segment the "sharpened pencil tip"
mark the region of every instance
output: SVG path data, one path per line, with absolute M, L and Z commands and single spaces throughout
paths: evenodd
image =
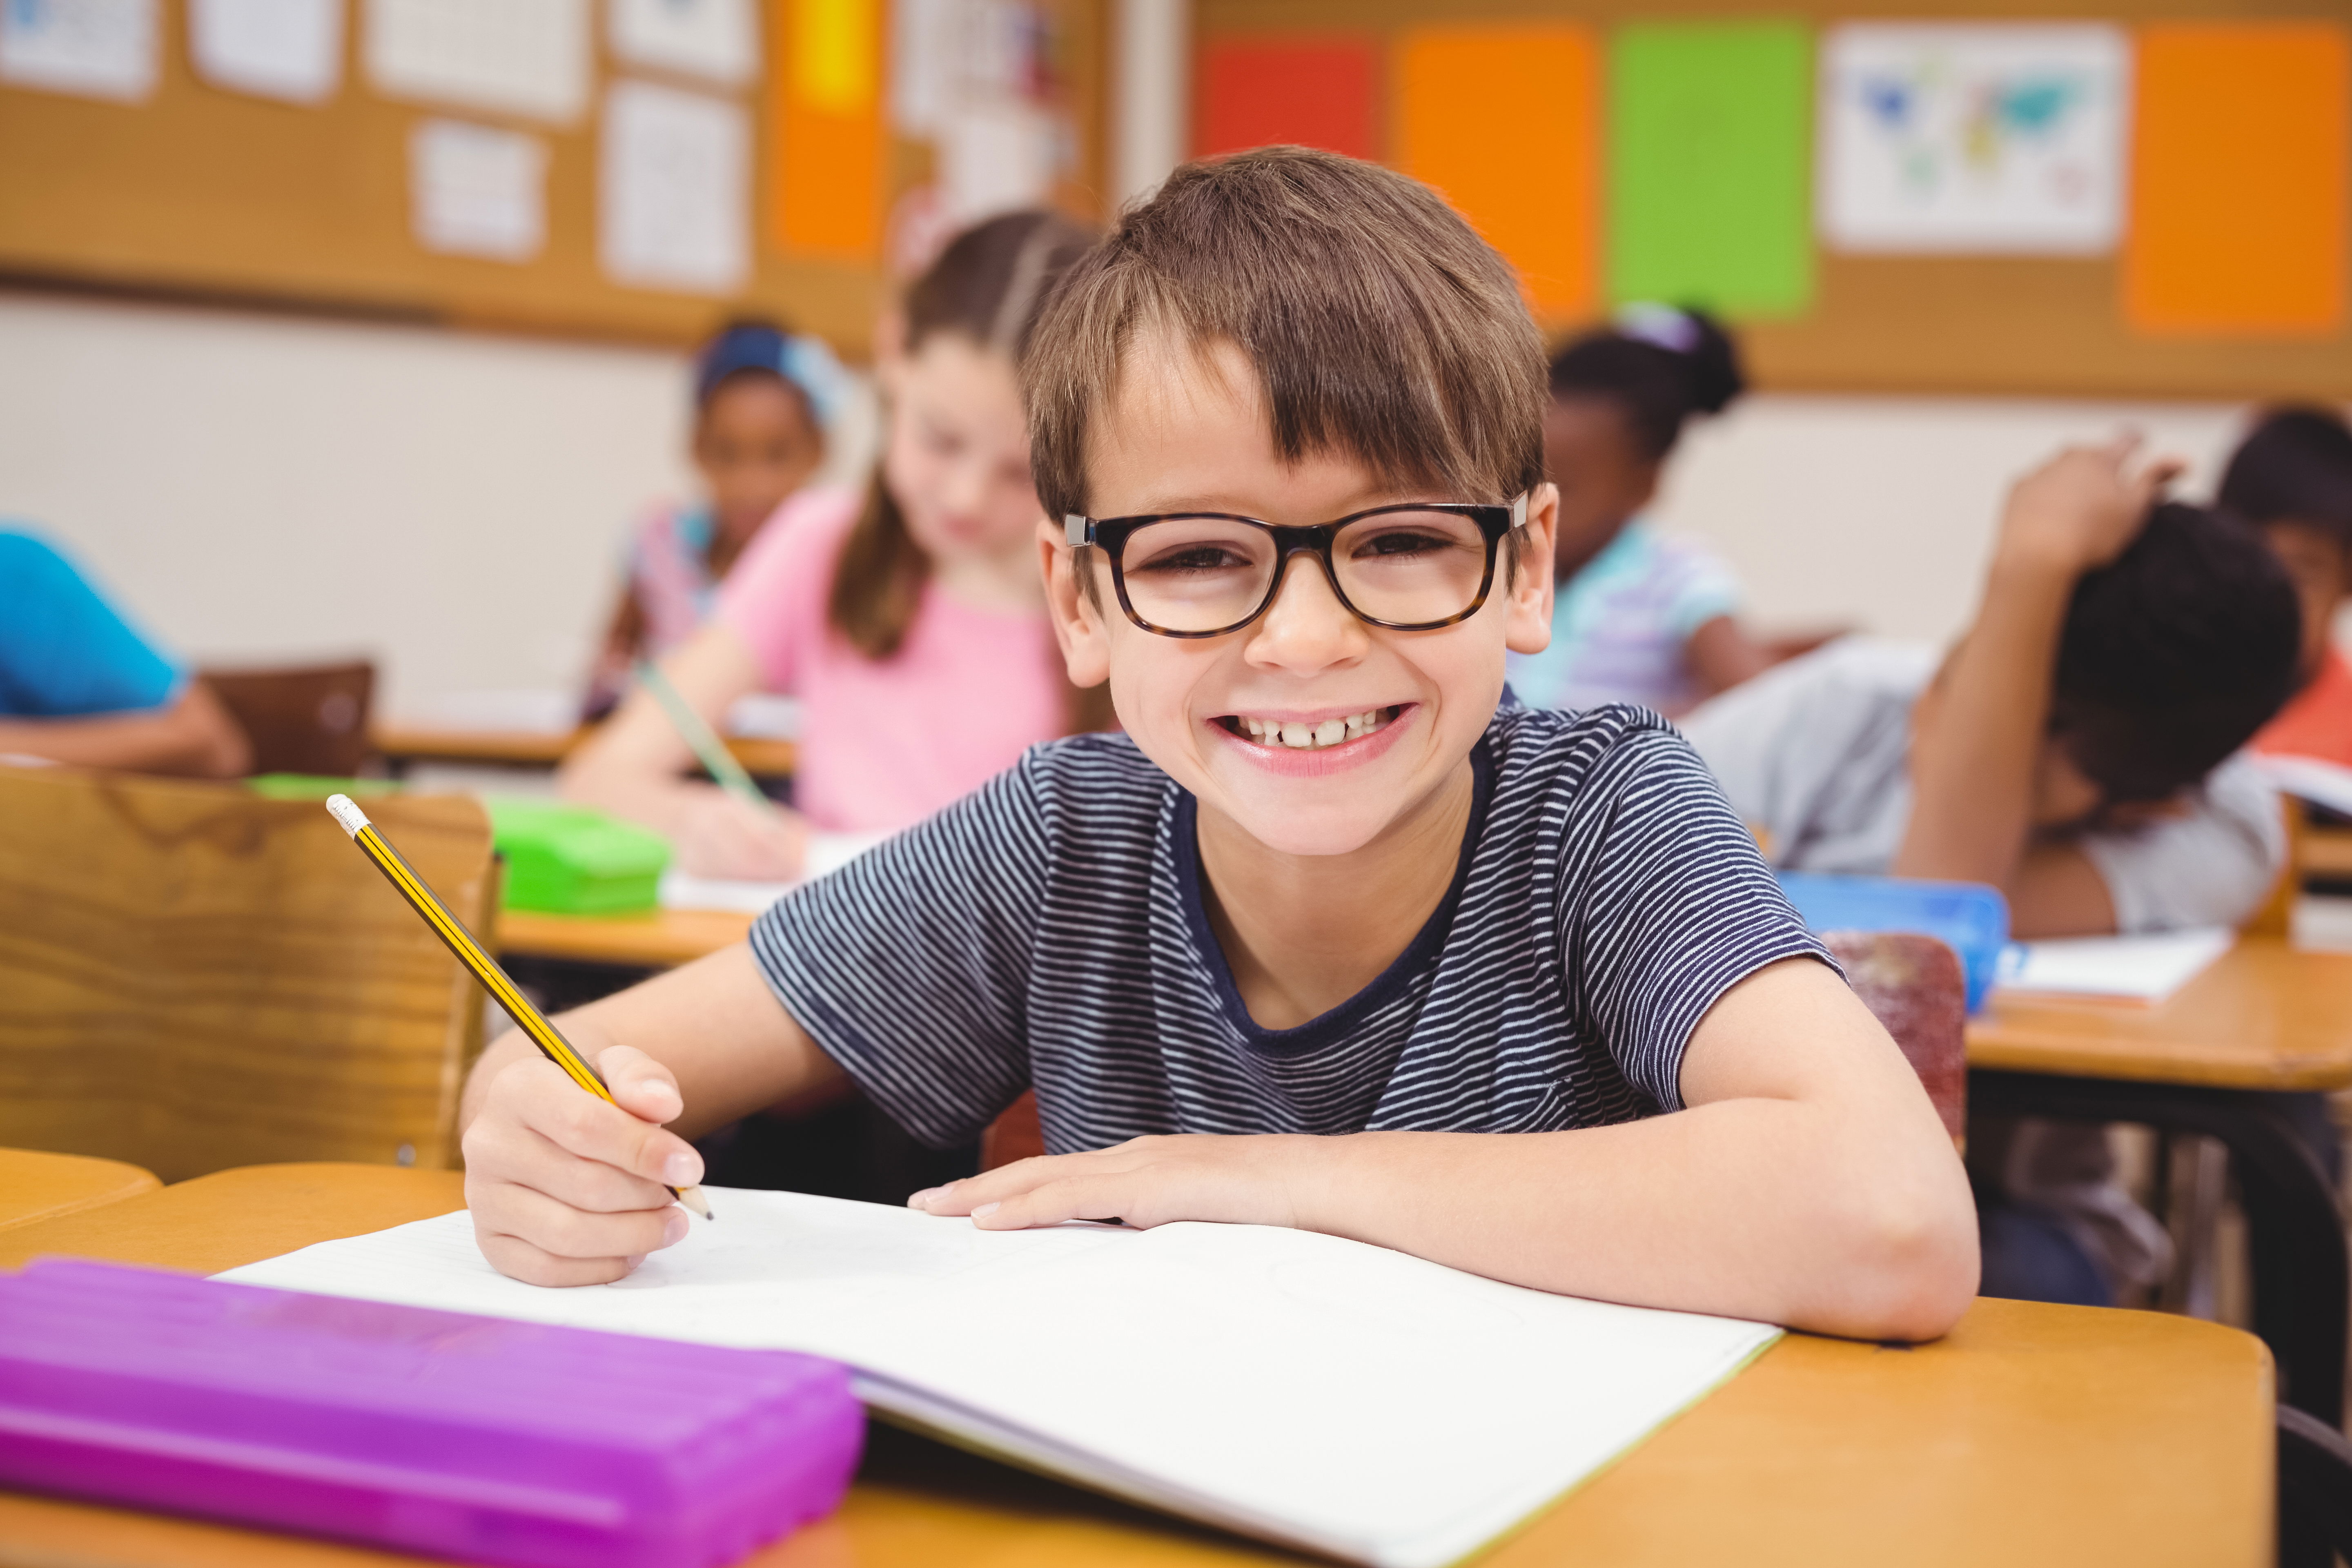
M 706 1197 L 698 1186 L 690 1186 L 676 1190 L 677 1198 L 681 1205 L 706 1220 L 714 1220 L 715 1216 Z

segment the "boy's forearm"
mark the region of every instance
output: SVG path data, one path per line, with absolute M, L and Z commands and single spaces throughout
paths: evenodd
M 1977 1264 L 1973 1214 L 1956 1156 L 1841 1132 L 1825 1107 L 1758 1098 L 1727 1101 L 1633 1123 L 1573 1131 L 1514 1135 L 1391 1132 L 1314 1141 L 1298 1184 L 1299 1223 L 1517 1284 L 1585 1297 L 1748 1318 L 1861 1338 L 1927 1339 L 1945 1331 L 1974 1294 Z
M 787 1098 L 817 1090 L 843 1079 L 843 1071 L 791 1017 L 769 990 L 747 948 L 740 944 L 551 1020 L 564 1038 L 593 1064 L 603 1051 L 616 1045 L 635 1047 L 674 1074 L 685 1110 L 670 1127 L 689 1140 Z M 537 1055 L 537 1047 L 519 1031 L 509 1031 L 491 1042 L 476 1062 L 460 1100 L 459 1131 L 479 1113 L 493 1079 L 513 1063 Z
M 1897 875 L 2008 885 L 2030 837 L 2037 769 L 2048 722 L 2051 684 L 2074 574 L 2055 563 L 2031 558 L 1997 558 L 1989 578 L 1982 607 L 1945 674 L 1935 725 L 1915 736 L 1911 762 L 1913 801 L 1906 833 L 1891 868 Z
M 229 777 L 243 773 L 250 761 L 249 744 L 216 698 L 199 685 L 193 686 L 170 706 L 153 710 L 62 719 L 0 720 L 0 752 L 40 757 L 62 764 L 200 777 Z

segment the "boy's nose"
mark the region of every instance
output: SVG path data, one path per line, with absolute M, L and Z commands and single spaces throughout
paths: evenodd
M 1274 602 L 1256 626 L 1251 646 L 1252 658 L 1291 668 L 1318 668 L 1360 656 L 1365 647 L 1367 628 L 1341 602 L 1318 559 L 1302 553 L 1286 560 Z

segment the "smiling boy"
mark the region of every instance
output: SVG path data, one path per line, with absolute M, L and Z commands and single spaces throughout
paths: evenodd
M 659 1184 L 699 1176 L 687 1135 L 845 1076 L 926 1141 L 967 1140 L 1034 1085 L 1049 1154 L 914 1195 L 914 1206 L 996 1229 L 1103 1217 L 1286 1224 L 1340 1234 L 1539 1289 L 1880 1337 L 1932 1337 L 1956 1320 L 1976 1284 L 1975 1227 L 1961 1168 L 1916 1077 L 1805 932 L 1697 758 L 1662 721 L 1629 707 L 1574 715 L 1502 706 L 1505 653 L 1539 649 L 1548 635 L 1555 494 L 1542 480 L 1540 346 L 1507 267 L 1424 187 L 1367 164 L 1294 148 L 1184 167 L 1071 275 L 1039 329 L 1025 365 L 1048 597 L 1072 679 L 1108 686 L 1126 732 L 1047 744 L 971 797 L 769 910 L 748 943 L 569 1016 L 562 1026 L 612 1082 L 618 1107 L 584 1096 L 511 1036 L 485 1054 L 466 1096 L 467 1192 L 484 1253 L 509 1274 L 550 1285 L 613 1279 L 686 1229 Z

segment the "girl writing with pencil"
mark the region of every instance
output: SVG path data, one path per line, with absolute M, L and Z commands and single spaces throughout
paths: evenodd
M 877 373 L 887 408 L 883 458 L 866 492 L 818 488 L 792 496 L 761 531 L 721 587 L 715 617 L 660 666 L 687 704 L 714 726 L 736 699 L 760 689 L 799 697 L 803 713 L 793 809 L 758 806 L 684 775 L 693 763 L 688 745 L 648 692 L 635 691 L 562 772 L 562 794 L 648 826 L 671 839 L 682 868 L 701 875 L 782 880 L 801 874 L 808 832 L 890 832 L 927 816 L 1007 767 L 1033 742 L 1108 724 L 1107 701 L 1069 686 L 1053 643 L 1033 542 L 1039 516 L 1014 367 L 1053 285 L 1090 242 L 1083 229 L 1055 215 L 1028 211 L 995 218 L 960 236 L 917 281 L 880 334 Z

